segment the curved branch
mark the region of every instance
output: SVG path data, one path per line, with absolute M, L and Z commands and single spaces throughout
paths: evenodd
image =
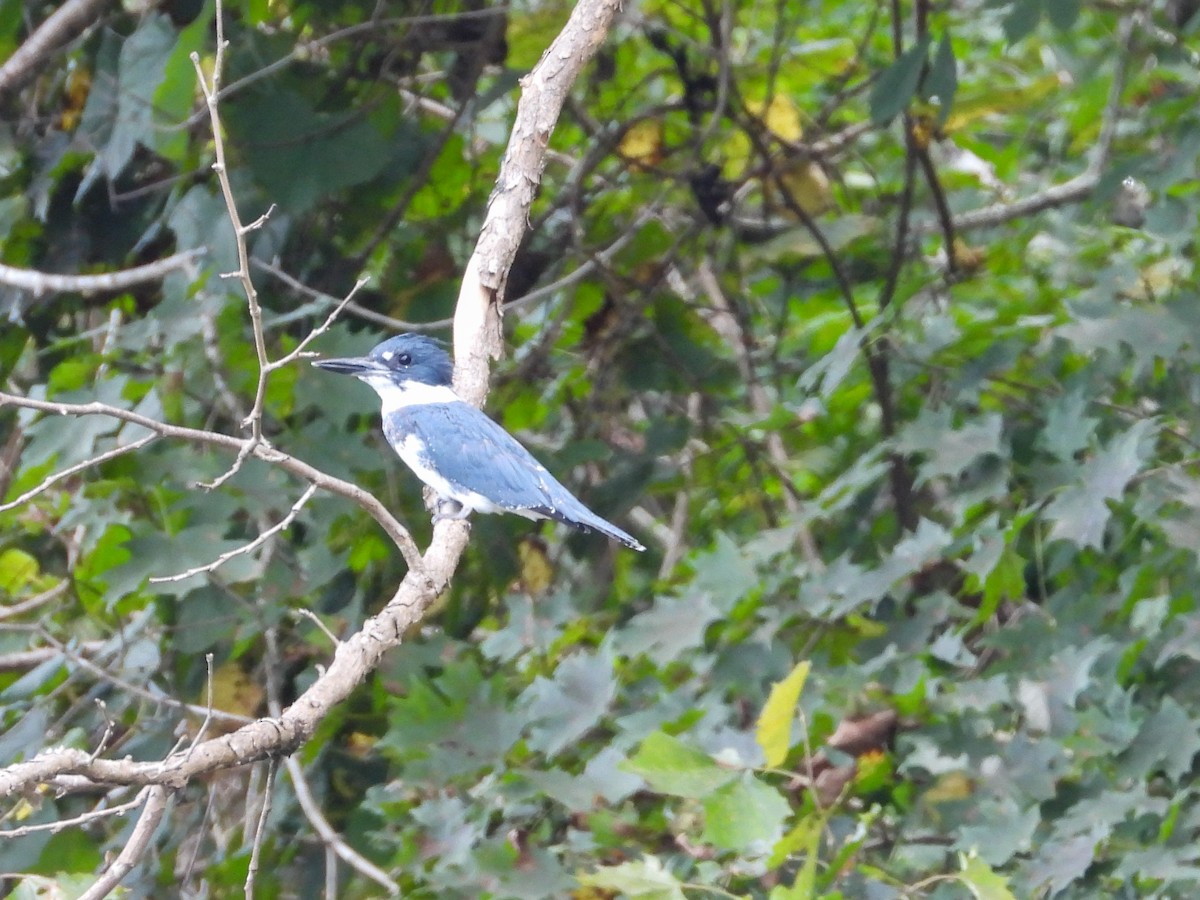
M 470 535 L 466 522 L 443 520 L 435 523 L 432 543 L 423 557 L 415 558 L 391 601 L 356 634 L 339 644 L 327 669 L 292 705 L 276 717 L 257 720 L 236 730 L 174 753 L 161 761 L 108 760 L 74 749 L 54 749 L 0 771 L 0 797 L 61 776 L 81 776 L 97 783 L 181 787 L 195 776 L 264 759 L 287 756 L 307 741 L 330 710 L 348 696 L 421 619 L 452 578 Z M 467 267 L 455 322 L 459 378 L 469 386 L 466 396 L 477 402 L 486 394 L 488 352 L 498 349 L 498 331 L 487 333 L 485 323 L 499 320 L 494 304 L 527 226 L 527 213 L 544 165 L 546 146 L 566 94 L 582 67 L 600 45 L 617 10 L 618 0 L 582 0 L 553 44 L 527 78 L 514 129 L 476 251 Z M 170 425 L 102 403 L 62 404 L 0 393 L 0 403 L 67 415 L 108 415 L 163 435 L 243 453 L 247 441 L 229 435 Z M 371 513 L 401 548 L 416 552 L 411 537 L 379 501 L 365 491 L 260 442 L 254 445 L 252 455 L 353 501 Z
M 52 50 L 65 43 L 90 25 L 108 4 L 107 0 L 69 0 L 39 25 L 0 67 L 0 97 L 18 88 L 36 73 L 38 68 L 47 64 Z
M 162 786 L 154 786 L 144 791 L 145 805 L 128 841 L 103 875 L 80 896 L 80 900 L 101 900 L 109 894 L 138 863 L 150 842 L 166 810 L 171 794 Z
M 410 568 L 419 568 L 421 564 L 420 551 L 408 531 L 377 498 L 361 487 L 330 475 L 261 441 L 255 442 L 253 438 L 242 439 L 226 434 L 164 423 L 134 412 L 99 402 L 79 404 L 42 401 L 0 391 L 0 407 L 8 405 L 70 416 L 105 415 L 146 428 L 158 435 L 215 447 L 256 458 L 277 466 L 323 489 L 351 500 L 369 513 L 397 545 Z
M 446 520 L 435 525 L 435 540 L 424 558 L 425 572 L 409 571 L 388 606 L 366 622 L 360 631 L 339 645 L 326 671 L 280 717 L 259 719 L 232 732 L 176 752 L 164 760 L 141 761 L 94 758 L 84 750 L 57 748 L 0 771 L 0 798 L 64 775 L 82 776 L 94 782 L 106 784 L 157 785 L 177 789 L 196 776 L 265 759 L 289 755 L 314 735 L 316 728 L 333 707 L 344 700 L 378 664 L 384 653 L 398 645 L 410 628 L 420 621 L 431 603 L 448 584 L 467 541 L 469 531 L 465 523 Z
M 113 292 L 120 291 L 141 283 L 158 280 L 173 271 L 185 269 L 207 252 L 205 248 L 193 248 L 151 263 L 114 272 L 85 275 L 72 275 L 48 273 L 0 264 L 0 284 L 30 292 L 36 297 L 51 293 L 77 293 L 85 295 L 101 292 Z

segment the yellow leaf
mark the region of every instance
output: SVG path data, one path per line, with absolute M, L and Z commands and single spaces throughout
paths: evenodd
M 956 97 L 952 113 L 944 124 L 942 130 L 946 134 L 951 134 L 981 119 L 1000 114 L 1005 114 L 1027 108 L 1052 93 L 1061 90 L 1061 84 L 1056 75 L 1048 75 L 1023 85 L 1009 87 L 1003 90 L 990 88 L 975 97 Z
M 975 785 L 971 778 L 962 772 L 950 772 L 939 777 L 936 783 L 926 791 L 922 799 L 926 804 L 938 804 L 968 799 L 975 793 Z
M 829 180 L 820 165 L 811 160 L 799 160 L 780 172 L 778 180 L 791 198 L 804 212 L 811 216 L 820 215 L 832 206 L 832 194 Z
M 761 122 L 773 134 L 783 140 L 790 142 L 799 141 L 803 135 L 800 114 L 793 102 L 786 96 L 775 94 L 767 102 L 752 100 L 746 102 L 747 110 Z
M 554 572 L 544 545 L 538 540 L 525 539 L 518 544 L 518 555 L 520 562 L 520 585 L 526 593 L 535 598 L 544 594 L 552 582 Z
M 373 749 L 378 740 L 376 736 L 361 732 L 355 731 L 350 734 L 344 741 L 344 747 L 351 755 L 357 758 L 362 758 L 367 756 Z
M 631 162 L 646 168 L 662 160 L 663 128 L 661 121 L 654 119 L 644 119 L 633 124 L 625 133 L 621 139 L 618 148 L 620 155 Z
M 216 668 L 213 677 L 213 708 L 248 716 L 255 716 L 263 698 L 263 688 L 251 680 L 236 662 L 227 662 Z M 206 703 L 206 697 L 199 702 Z
M 91 71 L 81 66 L 76 66 L 71 70 L 63 95 L 63 107 L 60 113 L 60 126 L 63 131 L 70 132 L 74 130 L 79 122 L 90 91 L 91 83 Z
M 961 236 L 956 236 L 954 241 L 953 248 L 954 259 L 958 267 L 966 274 L 974 273 L 985 265 L 987 258 L 986 249 L 969 245 Z
M 810 661 L 800 661 L 785 679 L 773 685 L 766 703 L 757 723 L 756 738 L 763 750 L 768 766 L 775 767 L 782 764 L 790 748 L 791 728 L 799 698 L 811 667 Z
M 14 806 L 10 814 L 14 821 L 23 821 L 30 817 L 35 811 L 35 807 L 29 803 L 25 798 L 20 798 Z

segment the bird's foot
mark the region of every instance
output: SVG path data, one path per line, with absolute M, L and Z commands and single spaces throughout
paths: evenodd
M 435 524 L 443 520 L 462 521 L 469 515 L 470 510 L 462 504 L 452 499 L 438 498 L 436 511 L 432 518 L 432 522 Z

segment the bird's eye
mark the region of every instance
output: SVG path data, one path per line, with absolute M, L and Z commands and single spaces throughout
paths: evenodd
M 397 356 L 396 361 L 399 365 L 406 366 L 411 364 L 412 360 L 410 354 L 406 353 L 402 353 Z

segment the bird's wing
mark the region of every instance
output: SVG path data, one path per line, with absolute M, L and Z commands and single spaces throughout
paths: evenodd
M 479 494 L 501 508 L 513 511 L 527 511 L 554 518 L 561 508 L 581 505 L 522 445 L 481 411 L 463 402 L 416 405 L 394 413 L 385 424 L 385 434 L 397 450 L 404 441 L 415 438 L 428 465 L 459 491 Z
M 635 538 L 591 511 L 564 486 L 514 438 L 481 411 L 462 401 L 406 407 L 384 417 L 385 436 L 403 457 L 416 452 L 424 469 L 435 471 L 438 477 L 460 494 L 476 494 L 500 509 L 548 518 L 585 530 L 595 530 L 638 550 L 645 549 Z M 428 479 L 414 466 L 414 471 L 429 483 Z M 411 449 L 400 449 L 415 439 Z

